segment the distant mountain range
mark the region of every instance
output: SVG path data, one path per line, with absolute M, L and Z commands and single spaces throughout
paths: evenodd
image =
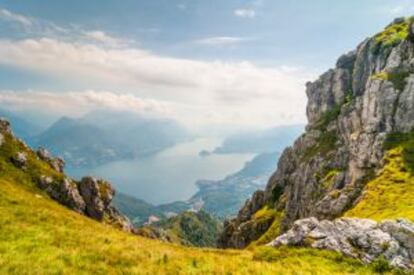
M 188 130 L 173 120 L 153 118 L 146 118 L 132 112 L 95 111 L 77 119 L 62 117 L 47 129 L 43 131 L 38 127 L 10 112 L 0 112 L 0 116 L 6 117 L 13 122 L 14 131 L 33 147 L 44 147 L 56 155 L 62 156 L 70 167 L 91 167 L 109 162 L 128 158 L 141 157 L 153 154 L 187 140 L 192 137 Z
M 304 125 L 289 125 L 287 126 L 280 126 L 258 131 L 252 131 L 235 134 L 225 139 L 221 146 L 214 149 L 211 153 L 223 154 L 242 153 L 254 153 L 256 154 L 274 152 L 281 152 L 288 146 L 292 145 L 293 140 L 299 136 L 304 130 Z

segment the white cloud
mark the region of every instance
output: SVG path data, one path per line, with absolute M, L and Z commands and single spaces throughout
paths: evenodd
M 38 111 L 47 110 L 48 113 L 52 113 L 60 115 L 73 116 L 81 116 L 91 111 L 98 109 L 125 111 L 134 112 L 150 116 L 167 116 L 169 113 L 168 108 L 168 104 L 160 101 L 149 99 L 143 99 L 131 94 L 122 94 L 104 91 L 100 91 L 86 90 L 88 91 L 76 92 L 57 93 L 38 91 L 0 91 L 0 104 L 15 110 L 24 111 Z
M 29 27 L 33 25 L 33 23 L 31 19 L 25 16 L 11 12 L 11 11 L 4 9 L 0 9 L 0 19 L 2 19 L 8 21 L 15 22 L 21 24 L 26 27 Z
M 114 47 L 118 47 L 126 44 L 125 43 L 125 42 L 121 40 L 110 36 L 104 32 L 102 31 L 96 30 L 94 31 L 88 31 L 84 32 L 86 38 L 102 43 L 102 44 Z
M 124 103 L 127 107 L 129 96 L 123 97 L 127 93 L 139 98 L 151 98 L 157 102 L 163 102 L 169 106 L 171 116 L 191 125 L 201 125 L 260 126 L 304 122 L 306 98 L 304 91 L 304 83 L 315 75 L 297 68 L 262 68 L 247 62 L 227 62 L 217 61 L 211 62 L 165 57 L 137 48 L 108 49 L 97 45 L 81 43 L 70 43 L 46 38 L 15 41 L 0 40 L 0 64 L 11 65 L 52 76 L 59 77 L 80 83 L 86 83 L 85 90 L 98 83 L 101 87 L 115 87 L 108 90 L 116 89 L 120 97 L 125 99 Z M 112 101 L 120 103 L 120 99 L 105 95 L 100 103 L 106 106 Z M 33 92 L 31 104 L 36 107 L 36 96 Z M 95 103 L 99 92 L 94 92 L 93 96 Z M 70 101 L 62 101 L 61 109 Z M 24 94 L 24 100 L 28 100 L 28 94 Z M 77 103 L 72 105 L 85 106 Z M 86 98 L 92 97 L 89 93 Z
M 217 37 L 210 37 L 197 40 L 195 42 L 199 44 L 214 46 L 225 46 L 238 44 L 246 41 L 253 40 L 250 38 L 239 37 L 223 36 L 219 36 Z
M 253 18 L 257 15 L 256 14 L 255 10 L 251 9 L 238 9 L 234 10 L 234 15 L 239 17 L 248 18 Z

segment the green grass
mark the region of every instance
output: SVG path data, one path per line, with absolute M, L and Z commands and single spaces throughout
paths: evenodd
M 119 231 L 110 226 L 96 222 L 67 209 L 49 199 L 36 189 L 24 186 L 3 178 L 0 183 L 0 274 L 143 274 L 307 274 L 371 274 L 371 269 L 363 266 L 356 260 L 347 259 L 343 261 L 334 260 L 340 255 L 332 252 L 289 248 L 289 254 L 275 261 L 271 261 L 259 252 L 246 250 L 242 251 L 188 248 L 147 239 Z M 271 248 L 272 252 L 278 253 L 279 249 Z
M 362 198 L 356 206 L 345 214 L 345 216 L 352 217 L 370 218 L 379 221 L 384 219 L 403 218 L 414 219 L 414 133 L 402 134 L 396 133 L 388 136 L 384 146 L 387 151 L 384 160 L 384 167 L 375 178 L 368 183 L 363 191 Z
M 322 186 L 326 189 L 328 189 L 332 187 L 335 182 L 336 178 L 339 173 L 341 173 L 341 170 L 335 169 L 331 169 L 333 170 L 328 171 L 322 180 Z
M 382 80 L 389 81 L 393 84 L 394 88 L 400 91 L 403 91 L 407 83 L 407 82 L 406 78 L 411 74 L 408 72 L 388 72 L 382 71 L 371 76 L 371 79 L 376 80 Z
M 319 154 L 323 156 L 335 149 L 335 145 L 337 141 L 337 136 L 335 133 L 331 132 L 322 132 L 315 145 L 305 150 L 302 156 L 302 161 L 307 161 L 315 156 Z
M 391 47 L 396 45 L 407 39 L 409 35 L 409 28 L 411 20 L 412 19 L 407 19 L 403 22 L 398 24 L 393 24 L 385 29 L 385 30 L 379 33 L 375 36 L 375 41 L 380 45 L 386 47 Z
M 273 222 L 269 229 L 257 240 L 252 242 L 248 247 L 252 247 L 262 245 L 266 245 L 277 237 L 278 237 L 280 233 L 280 229 L 281 221 L 283 217 L 283 212 L 281 211 L 272 210 L 272 216 Z
M 341 110 L 341 108 L 343 104 L 335 104 L 331 109 L 323 113 L 319 119 L 315 124 L 313 127 L 318 130 L 322 130 L 320 131 L 326 130 L 326 129 L 330 122 L 331 122 L 337 119 L 340 114 Z M 346 98 L 345 101 L 346 103 Z
M 341 262 L 329 258 L 320 262 L 328 255 L 337 255 L 331 252 L 312 250 L 308 253 L 293 248 L 289 250 L 289 255 L 274 261 L 269 261 L 255 250 L 246 250 L 242 251 L 190 248 L 148 239 L 123 232 L 110 225 L 98 222 L 81 215 L 57 203 L 35 186 L 38 178 L 42 174 L 59 178 L 65 176 L 52 170 L 48 164 L 37 159 L 36 155 L 22 144 L 7 136 L 6 143 L 0 147 L 0 274 L 299 274 L 370 274 L 373 269 L 361 265 L 358 261 L 349 259 Z M 29 161 L 26 170 L 16 169 L 9 159 L 19 151 L 25 151 L 28 155 Z M 275 214 L 271 209 L 267 209 L 258 214 L 258 220 L 266 219 Z M 278 253 L 279 249 L 272 249 L 272 253 Z

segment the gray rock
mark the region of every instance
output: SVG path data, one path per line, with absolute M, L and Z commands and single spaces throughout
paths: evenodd
M 0 133 L 5 134 L 11 134 L 11 129 L 9 121 L 4 118 L 0 118 Z
M 27 154 L 24 152 L 18 152 L 16 155 L 11 158 L 11 160 L 14 165 L 19 168 L 25 168 L 27 164 L 28 159 L 27 158 Z
M 49 176 L 42 175 L 39 179 L 38 181 L 38 185 L 40 189 L 44 190 L 48 188 L 53 182 L 53 178 Z
M 64 178 L 63 182 L 55 182 L 49 183 L 49 179 L 45 178 L 43 184 L 47 185 L 46 192 L 54 199 L 60 203 L 72 209 L 81 214 L 85 213 L 86 208 L 86 204 L 80 194 L 76 183 L 68 178 Z
M 54 158 L 46 149 L 41 147 L 36 151 L 38 158 L 46 162 L 56 171 L 60 173 L 62 173 L 64 172 L 65 162 L 62 158 Z
M 291 148 L 286 149 L 280 158 L 277 169 L 269 180 L 263 195 L 253 196 L 234 219 L 229 221 L 220 239 L 223 247 L 236 247 L 245 246 L 258 234 L 254 234 L 254 228 L 240 232 L 253 220 L 255 211 L 261 206 L 272 205 L 284 213 L 280 230 L 285 231 L 290 229 L 296 220 L 311 217 L 331 220 L 339 217 L 351 206 L 357 202 L 366 182 L 367 177 L 382 168 L 384 152 L 384 142 L 388 134 L 395 132 L 408 132 L 414 129 L 414 39 L 408 39 L 387 47 L 383 46 L 373 37 L 364 41 L 353 51 L 340 57 L 336 67 L 321 75 L 316 81 L 307 83 L 306 92 L 308 99 L 307 111 L 308 123 L 305 133 L 297 139 Z M 399 78 L 408 74 L 403 90 Z M 336 175 L 327 180 L 327 175 L 336 171 Z M 385 73 L 394 74 L 395 78 L 389 78 Z
M 391 265 L 400 268 L 408 269 L 413 267 L 414 251 L 414 224 L 406 220 L 386 221 L 379 223 L 372 220 L 351 218 L 343 218 L 332 221 L 325 220 L 319 221 L 314 217 L 296 221 L 293 225 L 292 229 L 277 238 L 267 245 L 277 247 L 282 245 L 293 246 L 301 245 L 315 248 L 332 250 L 339 252 L 351 257 L 358 258 L 367 263 L 370 263 L 381 256 L 388 260 Z

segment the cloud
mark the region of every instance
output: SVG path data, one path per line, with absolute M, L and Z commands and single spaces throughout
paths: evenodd
M 101 30 L 86 31 L 80 27 L 72 26 L 58 26 L 50 22 L 33 19 L 29 39 L 0 39 L 0 65 L 16 67 L 45 75 L 49 79 L 61 79 L 65 83 L 74 82 L 80 91 L 68 93 L 57 90 L 49 92 L 38 91 L 24 92 L 0 91 L 2 105 L 35 109 L 39 111 L 48 110 L 79 114 L 95 108 L 106 108 L 147 109 L 154 113 L 163 113 L 184 123 L 191 127 L 210 127 L 214 125 L 226 128 L 232 127 L 265 126 L 303 122 L 306 118 L 305 113 L 306 97 L 304 91 L 304 83 L 316 75 L 312 71 L 293 67 L 288 68 L 283 66 L 271 68 L 257 66 L 248 61 L 228 62 L 219 60 L 213 61 L 204 61 L 164 56 L 154 53 L 113 37 Z M 201 39 L 195 42 L 203 45 L 218 46 L 231 46 L 253 39 L 240 37 L 222 36 Z M 69 85 L 61 90 L 71 89 Z
M 33 23 L 31 19 L 25 16 L 11 12 L 11 11 L 4 9 L 0 9 L 0 19 L 4 20 L 18 23 L 26 27 L 29 27 L 33 25 Z
M 217 37 L 210 37 L 202 39 L 196 40 L 195 42 L 199 44 L 213 46 L 226 46 L 238 44 L 246 41 L 253 40 L 250 38 L 237 37 L 225 36 L 221 36 Z
M 126 42 L 108 35 L 108 34 L 102 31 L 97 30 L 93 31 L 88 31 L 84 32 L 86 38 L 102 43 L 102 44 L 114 47 L 118 47 L 122 46 L 126 44 Z
M 239 17 L 246 18 L 253 18 L 257 15 L 256 14 L 255 10 L 251 9 L 238 9 L 234 10 L 234 15 Z
M 51 76 L 59 77 L 80 83 L 84 80 L 86 90 L 92 85 L 98 84 L 104 87 L 116 87 L 117 92 L 105 93 L 101 92 L 87 93 L 82 97 L 82 92 L 65 95 L 68 97 L 52 96 L 53 93 L 46 94 L 28 93 L 21 94 L 19 100 L 31 103 L 26 106 L 40 106 L 39 110 L 54 104 L 63 110 L 68 106 L 76 106 L 83 111 L 96 105 L 109 106 L 113 101 L 116 106 L 129 106 L 129 101 L 137 103 L 131 96 L 139 98 L 149 98 L 168 106 L 171 116 L 190 126 L 226 125 L 230 127 L 257 126 L 296 123 L 304 121 L 306 100 L 304 89 L 304 83 L 315 75 L 308 71 L 291 67 L 263 68 L 248 62 L 199 61 L 179 58 L 164 57 L 138 48 L 108 49 L 97 45 L 81 43 L 70 43 L 47 38 L 14 41 L 0 40 L 0 64 L 15 66 Z M 56 98 L 62 99 L 59 104 L 55 102 Z M 7 94 L 9 101 L 12 95 Z M 93 103 L 86 105 L 84 101 Z
M 151 116 L 168 116 L 168 104 L 160 101 L 149 99 L 143 99 L 130 94 L 121 94 L 112 92 L 87 90 L 88 91 L 76 92 L 57 93 L 38 91 L 0 91 L 0 104 L 15 110 L 34 111 L 38 112 L 46 109 L 48 113 L 52 113 L 60 115 L 73 116 L 81 116 L 88 112 L 98 109 L 125 111 L 134 112 Z

